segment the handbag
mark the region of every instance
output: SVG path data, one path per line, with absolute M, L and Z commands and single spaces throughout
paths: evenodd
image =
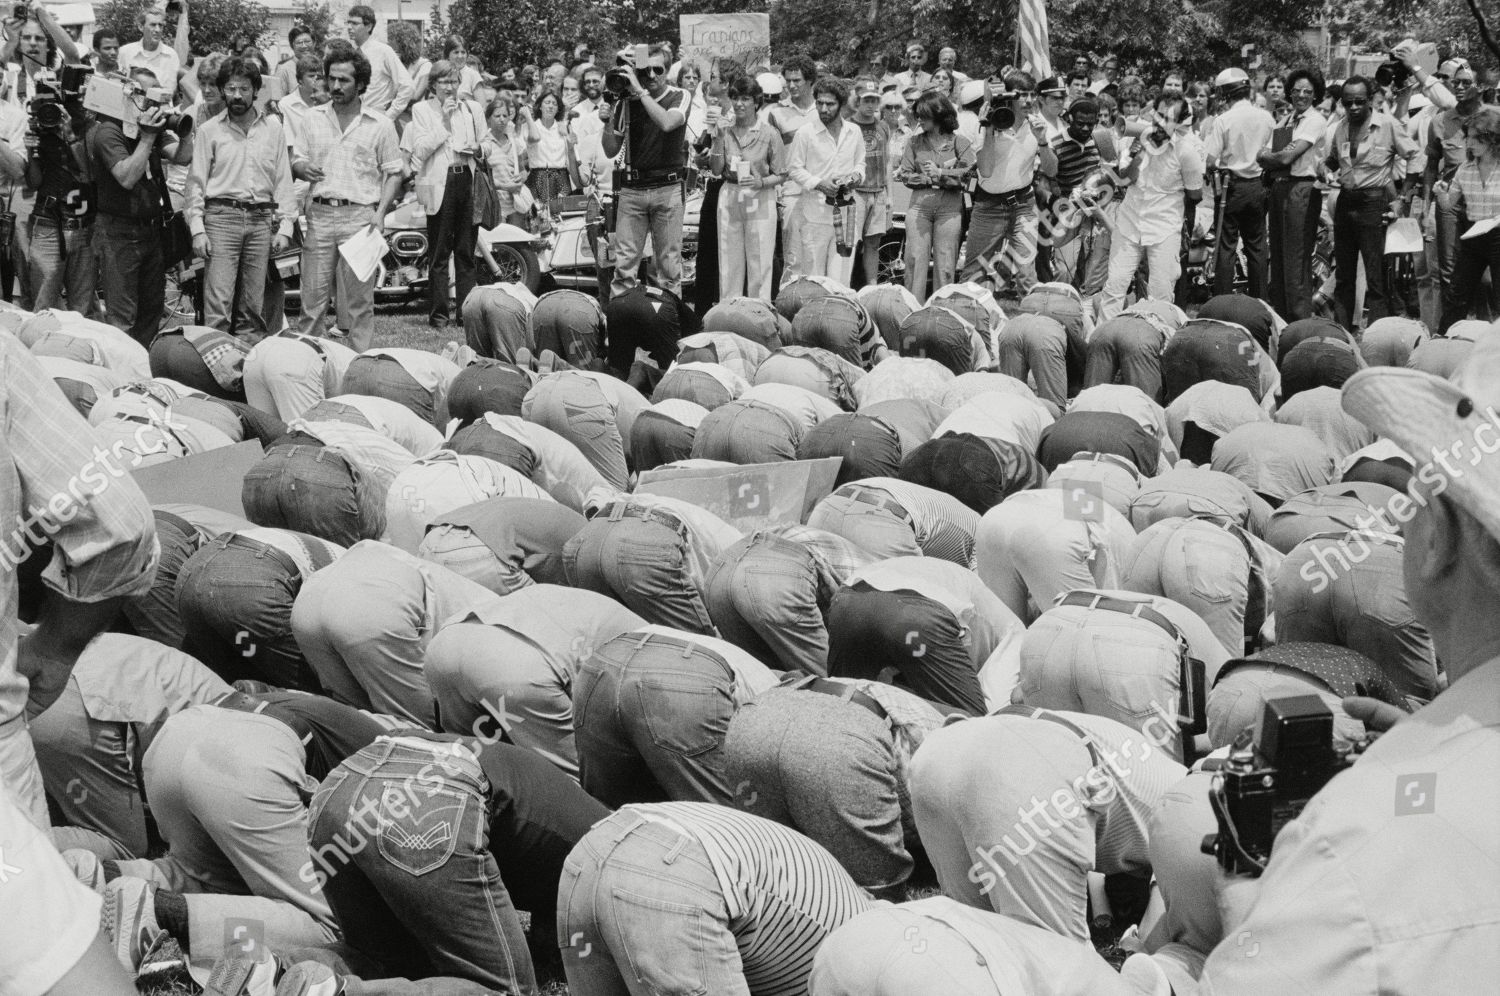
M 500 224 L 502 217 L 500 199 L 487 165 L 476 158 L 475 167 L 473 171 L 472 204 L 472 221 L 482 228 L 490 229 Z M 476 115 L 476 128 L 479 121 Z
M 513 204 L 515 212 L 529 216 L 535 208 L 535 198 L 529 188 L 523 185 L 519 190 L 512 195 Z

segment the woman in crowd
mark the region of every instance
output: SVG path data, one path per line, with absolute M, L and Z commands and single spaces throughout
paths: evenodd
M 474 174 L 486 130 L 483 112 L 477 103 L 457 98 L 461 69 L 445 59 L 431 67 L 432 97 L 411 105 L 412 123 L 403 137 L 410 170 L 416 175 L 416 194 L 427 214 L 427 232 L 431 256 L 429 287 L 429 324 L 440 329 L 449 322 L 449 292 L 448 261 L 451 255 L 457 288 L 456 311 L 460 310 L 475 281 L 474 249 L 476 236 L 472 202 Z
M 971 142 L 956 134 L 957 119 L 953 104 L 939 93 L 923 93 L 912 108 L 921 131 L 910 139 L 896 173 L 897 178 L 914 192 L 907 214 L 907 289 L 920 300 L 926 300 L 929 265 L 935 270 L 933 284 L 937 288 L 953 282 L 963 222 L 963 181 L 975 169 L 977 153 Z
M 465 41 L 459 34 L 449 34 L 444 41 L 444 59 L 456 66 L 460 67 L 460 82 L 458 92 L 459 99 L 468 100 L 476 99 L 476 89 L 482 82 L 482 74 L 472 65 Z
M 569 177 L 569 146 L 566 122 L 562 115 L 563 103 L 559 91 L 545 88 L 536 99 L 531 115 L 527 114 L 524 129 L 528 162 L 530 170 L 527 183 L 544 217 L 552 199 L 569 193 L 573 186 Z
M 1467 147 L 1469 161 L 1460 166 L 1451 184 L 1450 195 L 1459 216 L 1458 230 L 1463 234 L 1475 223 L 1500 219 L 1500 107 L 1485 105 L 1477 109 L 1468 124 Z M 1500 312 L 1500 238 L 1500 226 L 1480 235 L 1459 239 L 1453 278 L 1445 285 L 1441 329 L 1444 334 L 1456 322 L 1468 317 L 1475 298 L 1481 291 L 1484 272 L 1488 269 L 1493 286 L 1490 292 L 1490 310 Z
M 706 114 L 708 103 L 705 88 L 700 87 L 703 77 L 702 71 L 696 63 L 685 60 L 680 67 L 676 83 L 686 94 L 684 109 L 686 121 L 686 139 L 691 147 L 706 132 Z
M 489 104 L 487 112 L 489 132 L 484 138 L 482 148 L 485 161 L 488 165 L 501 203 L 501 217 L 509 223 L 526 227 L 530 212 L 519 207 L 516 201 L 522 190 L 529 190 L 526 183 L 529 170 L 526 149 L 514 126 L 518 104 L 513 91 L 500 91 Z
M 755 80 L 744 74 L 728 82 L 728 97 L 733 110 L 733 121 L 714 132 L 710 169 L 724 179 L 725 187 L 720 193 L 718 209 L 719 282 L 721 299 L 743 296 L 771 300 L 771 269 L 776 230 L 776 189 L 786 176 L 786 150 L 776 130 L 760 121 L 755 110 L 763 91 Z

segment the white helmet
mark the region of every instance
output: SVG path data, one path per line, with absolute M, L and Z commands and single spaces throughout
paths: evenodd
M 1215 87 L 1220 88 L 1231 88 L 1241 84 L 1246 84 L 1250 82 L 1248 74 L 1241 68 L 1229 68 L 1220 72 L 1215 79 Z

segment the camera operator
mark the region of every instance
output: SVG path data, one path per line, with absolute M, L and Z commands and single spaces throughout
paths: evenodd
M 225 101 L 225 112 L 206 121 L 193 137 L 192 166 L 187 183 L 184 211 L 193 239 L 194 255 L 207 260 L 204 276 L 204 323 L 223 333 L 237 332 L 249 346 L 268 333 L 262 310 L 269 258 L 286 250 L 297 211 L 293 195 L 288 145 L 282 120 L 259 112 L 254 104 L 263 83 L 257 63 L 232 56 L 221 64 L 214 84 Z
M 628 94 L 600 116 L 608 118 L 601 138 L 605 155 L 615 157 L 625 148 L 624 167 L 615 190 L 616 263 L 610 296 L 623 294 L 635 285 L 647 235 L 651 235 L 657 274 L 662 288 L 680 297 L 682 278 L 681 252 L 686 164 L 684 92 L 666 83 L 666 49 L 653 45 L 643 65 L 635 65 L 635 53 L 628 53 L 627 71 L 613 70 L 611 77 L 626 84 Z
M 1038 220 L 1033 184 L 1044 134 L 1041 125 L 1030 120 L 1035 102 L 1035 79 L 1023 70 L 1010 70 L 1001 81 L 990 80 L 986 85 L 986 106 L 982 119 L 981 143 L 977 159 L 978 174 L 964 258 L 969 261 L 988 259 L 997 279 L 1008 281 L 1016 296 L 1024 297 L 1036 282 Z
M 85 137 L 89 168 L 94 176 L 98 195 L 98 218 L 94 232 L 97 254 L 105 265 L 100 267 L 107 322 L 126 332 L 146 347 L 158 330 L 165 302 L 165 268 L 162 233 L 169 201 L 163 170 L 163 158 L 184 166 L 191 162 L 193 145 L 166 128 L 168 111 L 162 106 L 151 106 L 140 112 L 136 137 L 127 136 L 123 122 L 100 117 Z M 149 69 L 131 69 L 130 79 L 143 88 L 158 88 L 158 78 Z
M 1223 916 L 1223 938 L 1204 965 L 1202 993 L 1474 993 L 1492 990 L 1500 965 L 1500 869 L 1494 844 L 1500 809 L 1494 781 L 1500 766 L 1500 617 L 1492 610 L 1500 594 L 1500 465 L 1480 439 L 1500 401 L 1500 339 L 1481 339 L 1452 381 L 1419 372 L 1375 368 L 1357 373 L 1343 387 L 1343 409 L 1409 454 L 1436 454 L 1413 479 L 1403 528 L 1406 591 L 1416 618 L 1427 627 L 1448 677 L 1448 688 L 1412 715 L 1367 699 L 1345 699 L 1345 711 L 1382 734 L 1349 769 L 1335 776 L 1278 835 L 1263 875 L 1220 880 L 1218 907 Z M 1449 465 L 1449 452 L 1464 461 L 1461 474 Z
M 36 192 L 28 233 L 30 250 L 27 263 L 35 310 L 64 307 L 92 318 L 95 307 L 96 272 L 93 243 L 97 198 L 81 136 L 87 126 L 80 95 L 65 95 L 63 100 L 42 104 L 34 97 L 33 124 L 26 136 L 28 187 Z
M 1124 301 L 1143 259 L 1147 265 L 1148 298 L 1171 303 L 1180 270 L 1179 256 L 1185 227 L 1190 223 L 1202 194 L 1203 158 L 1197 141 L 1191 135 L 1192 111 L 1184 96 L 1158 97 L 1148 133 L 1139 137 L 1135 158 L 1122 175 L 1129 183 L 1116 216 L 1116 227 L 1112 237 L 1109 272 L 1101 298 L 1100 320 L 1115 318 L 1123 309 Z

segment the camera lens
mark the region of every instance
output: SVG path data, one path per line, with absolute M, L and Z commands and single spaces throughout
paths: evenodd
M 58 127 L 62 124 L 64 117 L 64 108 L 58 103 L 49 103 L 33 104 L 33 113 L 38 126 L 49 129 Z

